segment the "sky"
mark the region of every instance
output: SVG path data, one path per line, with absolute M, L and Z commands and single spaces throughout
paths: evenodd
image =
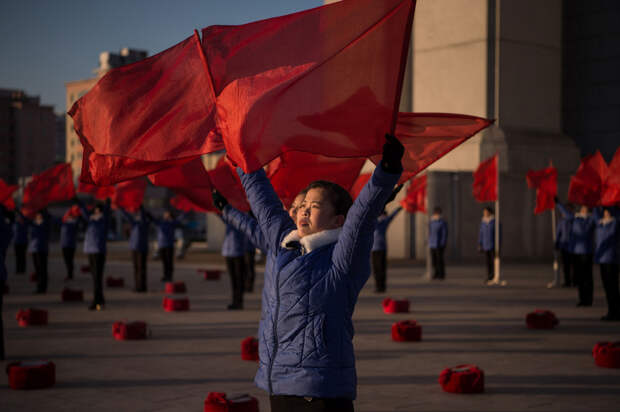
M 0 0 L 0 88 L 24 90 L 28 95 L 40 96 L 42 104 L 53 105 L 57 113 L 65 112 L 65 82 L 93 77 L 93 71 L 98 65 L 99 53 L 105 51 L 117 53 L 124 47 L 149 51 L 149 56 L 158 53 L 192 35 L 193 30 L 216 24 L 234 25 L 286 14 L 323 5 L 322 0 L 167 0 Z

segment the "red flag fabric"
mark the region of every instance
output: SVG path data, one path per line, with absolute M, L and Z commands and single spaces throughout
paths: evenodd
M 547 210 L 553 210 L 555 207 L 555 201 L 554 199 L 557 195 L 557 169 L 552 166 L 537 171 L 529 170 L 526 177 L 528 187 L 536 189 L 536 206 L 534 211 L 535 215 L 541 213 Z
M 415 4 L 413 0 L 357 0 L 339 2 L 288 15 L 238 26 L 211 26 L 202 30 L 202 41 L 217 98 L 217 123 L 223 137 L 228 156 L 247 172 L 256 170 L 284 152 L 290 150 L 314 153 L 332 157 L 366 157 L 381 152 L 384 134 L 392 130 L 400 95 Z
M 29 216 L 51 203 L 59 201 L 69 200 L 75 197 L 75 189 L 73 181 L 72 169 L 70 163 L 62 163 L 34 176 L 30 182 L 25 188 L 23 196 L 23 207 Z
M 349 159 L 333 158 L 302 152 L 287 152 L 278 157 L 277 166 L 270 166 L 269 174 L 272 185 L 283 203 L 284 207 L 288 209 L 297 195 L 312 182 L 318 180 L 326 180 L 338 184 L 346 190 L 350 189 L 358 176 L 361 169 L 365 162 L 364 158 L 355 158 Z
M 426 214 L 426 210 L 427 175 L 412 178 L 412 179 L 405 197 L 401 201 L 401 206 L 410 213 L 420 212 Z
M 147 182 L 143 177 L 129 181 L 125 181 L 117 184 L 115 188 L 115 192 L 112 198 L 112 205 L 116 208 L 121 208 L 132 213 L 137 211 L 142 204 L 145 191 L 147 186 Z
M 607 178 L 604 185 L 602 198 L 601 201 L 601 205 L 608 206 L 620 205 L 620 148 L 618 148 L 612 160 L 609 165 Z
M 241 211 L 246 212 L 250 210 L 250 206 L 247 200 L 246 195 L 235 167 L 228 161 L 227 156 L 222 156 L 214 169 L 208 171 L 209 176 L 211 183 L 228 201 L 232 206 Z
M 215 98 L 198 36 L 195 34 L 167 50 L 144 60 L 109 71 L 90 91 L 75 103 L 68 113 L 74 119 L 74 127 L 84 147 L 84 153 L 81 180 L 102 185 L 107 185 L 151 173 L 191 160 L 198 155 L 223 148 L 215 126 Z
M 170 204 L 177 209 L 186 212 L 194 211 L 197 212 L 207 212 L 208 210 L 199 205 L 195 203 L 187 197 L 181 194 L 177 194 L 172 198 L 170 200 Z
M 7 185 L 5 181 L 1 179 L 0 180 L 0 204 L 4 204 L 5 206 L 12 201 L 12 196 L 14 192 L 18 189 L 18 185 Z
M 77 192 L 81 193 L 85 193 L 92 194 L 95 198 L 100 200 L 104 200 L 108 198 L 112 198 L 115 192 L 115 186 L 98 186 L 86 183 L 80 180 Z
M 568 198 L 569 202 L 590 207 L 599 206 L 601 202 L 603 187 L 609 172 L 606 162 L 598 150 L 594 155 L 589 155 L 583 158 L 579 167 L 575 174 L 570 180 Z
M 497 200 L 497 162 L 498 154 L 488 159 L 481 163 L 473 174 L 474 178 L 472 189 L 474 197 L 478 202 L 491 202 Z
M 15 209 L 15 203 L 13 198 L 11 197 L 8 198 L 4 200 L 6 201 L 2 202 L 2 203 L 5 208 L 10 211 L 16 210 Z
M 372 173 L 363 173 L 358 176 L 349 191 L 353 199 L 356 199 L 359 195 L 359 194 L 368 181 L 372 175 Z

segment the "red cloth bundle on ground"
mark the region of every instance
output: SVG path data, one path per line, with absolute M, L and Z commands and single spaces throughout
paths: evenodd
M 185 311 L 189 310 L 189 299 L 185 297 L 183 298 L 172 298 L 166 296 L 163 300 L 163 306 L 164 310 L 168 312 L 175 311 Z
M 207 269 L 199 269 L 196 271 L 200 274 L 203 274 L 205 280 L 219 280 L 221 275 L 221 270 Z
M 29 278 L 30 282 L 37 282 L 37 277 L 36 272 L 33 272 L 31 273 Z
M 147 324 L 142 321 L 137 321 L 129 323 L 118 321 L 114 322 L 112 330 L 113 332 L 113 337 L 117 340 L 139 340 L 147 338 Z
M 258 346 L 258 340 L 254 337 L 247 337 L 241 341 L 241 356 L 242 360 L 255 361 L 259 361 Z
M 615 342 L 599 342 L 594 346 L 593 351 L 593 355 L 596 365 L 601 367 L 612 368 L 620 368 L 620 341 Z
M 533 312 L 526 314 L 526 324 L 529 329 L 552 329 L 558 325 L 559 321 L 553 312 L 546 310 L 542 310 L 538 309 Z
M 33 326 L 48 325 L 48 310 L 37 309 L 29 308 L 31 309 L 21 310 L 21 309 L 17 312 L 16 316 L 19 326 L 24 327 Z
M 454 393 L 480 393 L 484 392 L 484 372 L 475 365 L 460 365 L 453 368 L 444 369 L 441 373 L 439 379 L 439 383 L 444 391 Z
M 392 340 L 401 342 L 412 341 L 420 341 L 422 337 L 422 327 L 414 320 L 407 320 L 394 323 L 391 330 Z
M 64 302 L 74 302 L 83 301 L 83 291 L 81 290 L 66 288 L 64 288 L 61 293 L 61 300 Z
M 115 288 L 113 287 L 119 288 L 124 287 L 124 279 L 119 277 L 115 277 L 109 276 L 106 279 L 106 286 Z
M 166 282 L 165 287 L 165 293 L 170 294 L 182 293 L 186 293 L 186 287 L 184 283 L 185 282 L 179 281 L 177 282 Z
M 50 361 L 32 361 L 28 362 L 13 362 L 7 365 L 6 369 L 8 376 L 8 382 L 10 387 L 17 390 L 24 389 L 40 389 L 50 387 L 55 384 L 55 364 Z
M 234 396 L 227 398 L 226 393 L 210 392 L 204 402 L 204 412 L 259 412 L 258 400 L 255 398 L 246 394 Z
M 81 273 L 90 273 L 90 265 L 82 265 L 80 268 Z
M 385 298 L 382 303 L 383 309 L 385 314 L 398 313 L 405 313 L 409 312 L 409 302 L 407 299 L 399 300 L 394 300 L 390 298 Z

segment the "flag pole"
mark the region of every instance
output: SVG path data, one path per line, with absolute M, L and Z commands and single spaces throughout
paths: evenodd
M 495 253 L 494 260 L 494 276 L 493 280 L 489 283 L 492 285 L 499 285 L 504 286 L 508 282 L 500 280 L 500 208 L 500 157 L 498 152 L 497 156 L 496 169 L 496 184 L 497 182 L 496 190 L 495 213 L 495 225 L 494 229 L 495 235 L 495 242 L 494 249 Z
M 547 288 L 559 287 L 561 283 L 559 271 L 558 252 L 555 247 L 557 237 L 556 237 L 557 217 L 555 208 L 551 210 L 552 218 L 552 229 L 553 251 L 553 264 L 554 280 L 547 284 Z
M 427 219 L 425 231 L 426 233 L 426 272 L 424 278 L 428 281 L 432 280 L 431 258 L 430 245 L 429 215 L 428 198 L 428 190 L 425 197 L 425 206 Z

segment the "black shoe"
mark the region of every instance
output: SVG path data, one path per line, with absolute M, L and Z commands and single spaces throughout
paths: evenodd
M 241 304 L 231 304 L 227 306 L 228 311 L 229 310 L 241 310 L 243 309 L 243 305 Z
M 47 292 L 39 290 L 35 290 L 34 292 L 33 290 L 33 294 L 37 295 L 40 294 L 44 294 Z
M 607 314 L 607 315 L 601 317 L 601 320 L 604 321 L 620 321 L 620 315 Z
M 592 305 L 592 303 L 589 303 L 579 302 L 575 305 L 578 307 L 591 307 Z

